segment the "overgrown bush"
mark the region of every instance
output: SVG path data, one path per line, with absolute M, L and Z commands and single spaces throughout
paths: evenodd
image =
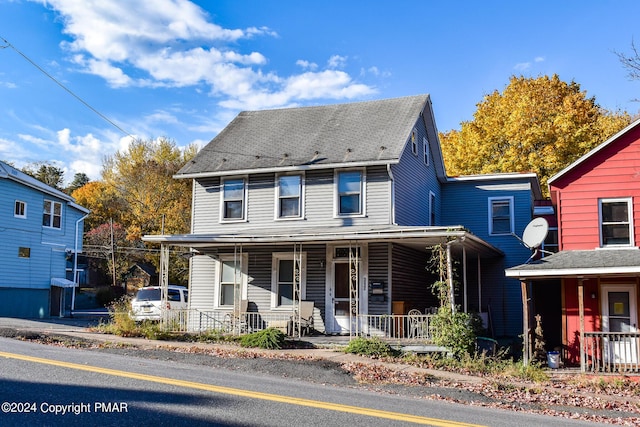
M 453 312 L 450 306 L 441 306 L 431 322 L 433 340 L 435 344 L 449 348 L 457 359 L 470 354 L 475 350 L 475 335 L 470 314 L 459 311 Z
M 127 337 L 137 337 L 142 335 L 137 324 L 130 316 L 131 305 L 128 297 L 124 296 L 112 302 L 109 308 L 109 312 L 110 322 L 105 325 L 101 325 L 100 329 L 107 333 Z
M 377 338 L 369 338 L 357 337 L 349 342 L 348 346 L 343 350 L 347 353 L 355 354 L 372 357 L 391 357 L 399 355 L 399 351 L 395 350 L 387 343 Z
M 278 329 L 274 328 L 269 328 L 242 336 L 239 344 L 244 347 L 254 347 L 264 349 L 281 349 L 285 343 L 286 335 Z

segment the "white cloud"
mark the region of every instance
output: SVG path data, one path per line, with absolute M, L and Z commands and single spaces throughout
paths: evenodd
M 68 52 L 70 61 L 79 67 L 81 72 L 99 76 L 115 88 L 132 86 L 145 87 L 170 87 L 208 86 L 210 95 L 221 98 L 220 106 L 249 106 L 256 109 L 268 107 L 291 105 L 298 101 L 317 98 L 348 99 L 373 93 L 373 88 L 355 81 L 344 71 L 348 57 L 334 54 L 327 61 L 327 70 L 320 71 L 316 63 L 300 60 L 295 64 L 303 68 L 303 73 L 284 76 L 260 68 L 268 65 L 268 59 L 260 52 L 242 52 L 237 41 L 257 37 L 278 37 L 277 33 L 267 27 L 255 26 L 244 29 L 226 29 L 214 23 L 211 16 L 197 5 L 187 0 L 122 1 L 86 0 L 33 0 L 53 9 L 60 15 L 64 33 L 71 39 L 61 45 Z
M 329 68 L 342 68 L 346 65 L 347 59 L 347 57 L 338 55 L 334 55 L 329 58 L 327 66 L 328 65 Z
M 529 62 L 522 62 L 524 63 L 519 63 L 514 66 L 514 69 L 520 71 L 524 71 L 530 68 L 531 67 L 531 63 Z
M 534 60 L 534 62 L 544 62 L 545 60 L 545 58 L 540 56 L 538 58 L 537 56 Z
M 310 70 L 314 70 L 318 68 L 318 65 L 315 63 L 305 60 L 297 60 L 296 63 L 296 65 L 300 66 L 301 68 Z

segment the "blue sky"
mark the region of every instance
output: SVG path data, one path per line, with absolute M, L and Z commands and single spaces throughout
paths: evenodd
M 147 1 L 89 0 L 0 0 L 0 35 L 12 45 L 0 49 L 0 158 L 21 167 L 30 162 L 48 161 L 64 169 L 68 182 L 78 171 L 98 180 L 104 156 L 126 149 L 130 136 L 146 139 L 169 137 L 181 147 L 194 142 L 202 145 L 212 139 L 239 111 L 369 100 L 430 93 L 439 131 L 458 129 L 462 121 L 471 120 L 477 104 L 485 94 L 504 89 L 512 75 L 538 76 L 557 73 L 563 81 L 575 81 L 604 108 L 639 113 L 640 81 L 630 81 L 613 51 L 629 53 L 634 36 L 640 45 L 640 2 L 635 0 L 529 1 L 365 1 L 217 0 L 213 1 L 159 0 Z M 23 57 L 19 51 L 116 125 L 109 123 L 64 90 Z

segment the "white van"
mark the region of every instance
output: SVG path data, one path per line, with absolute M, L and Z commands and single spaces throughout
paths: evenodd
M 152 320 L 156 321 L 161 319 L 162 297 L 160 285 L 140 288 L 131 303 L 132 307 L 131 317 L 136 321 Z M 182 286 L 168 285 L 167 306 L 168 309 L 188 309 L 188 289 Z

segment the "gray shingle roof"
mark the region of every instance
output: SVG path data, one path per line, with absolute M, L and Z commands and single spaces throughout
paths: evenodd
M 627 274 L 632 275 L 640 274 L 640 249 L 597 249 L 591 250 L 562 251 L 535 261 L 510 268 L 506 270 L 507 276 L 524 278 L 547 277 L 588 276 L 617 275 Z
M 408 97 L 374 101 L 309 107 L 242 112 L 189 162 L 178 172 L 177 176 L 222 173 L 241 170 L 266 169 L 306 165 L 331 165 L 357 162 L 362 163 L 378 161 L 391 163 L 398 160 L 415 124 L 429 99 L 428 94 Z

